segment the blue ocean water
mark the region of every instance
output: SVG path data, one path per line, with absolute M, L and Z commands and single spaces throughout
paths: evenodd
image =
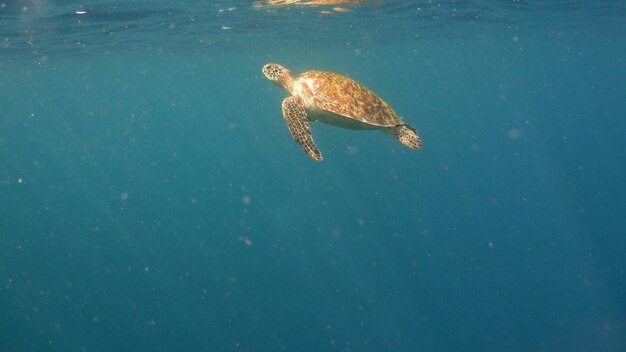
M 0 1 L 0 351 L 625 351 L 626 342 L 626 1 L 381 1 L 321 6 L 276 6 L 244 1 L 28 1 Z M 341 73 L 362 82 L 383 97 L 424 138 L 423 150 L 409 150 L 379 131 L 351 131 L 316 123 L 311 128 L 325 161 L 313 162 L 294 142 L 282 120 L 280 103 L 288 94 L 265 79 L 259 70 L 267 62 L 278 62 L 299 73 L 313 68 Z

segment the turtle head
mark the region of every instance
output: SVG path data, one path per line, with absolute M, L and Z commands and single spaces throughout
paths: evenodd
M 294 79 L 292 73 L 288 69 L 281 65 L 273 63 L 269 63 L 263 66 L 262 71 L 266 78 L 278 85 L 286 89 L 291 92 L 293 85 Z

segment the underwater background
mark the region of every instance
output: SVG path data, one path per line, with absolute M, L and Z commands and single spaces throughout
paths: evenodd
M 315 6 L 238 1 L 0 1 L 0 351 L 626 351 L 626 1 L 373 1 Z M 264 78 L 260 68 L 267 62 L 281 63 L 297 74 L 315 68 L 349 75 L 378 93 L 422 136 L 424 148 L 411 151 L 379 131 L 351 131 L 313 122 L 312 131 L 325 160 L 315 163 L 295 144 L 282 119 L 280 103 L 288 94 Z

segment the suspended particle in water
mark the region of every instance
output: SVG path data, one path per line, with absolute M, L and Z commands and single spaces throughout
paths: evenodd
M 507 137 L 512 140 L 517 140 L 521 138 L 522 136 L 522 131 L 519 129 L 515 128 L 510 130 L 507 132 Z
M 239 239 L 242 242 L 247 246 L 252 246 L 253 242 L 249 237 L 245 236 L 240 236 Z

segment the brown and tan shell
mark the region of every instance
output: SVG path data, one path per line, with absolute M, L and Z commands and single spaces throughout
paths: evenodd
M 330 112 L 340 116 L 372 126 L 385 127 L 392 127 L 403 123 L 390 106 L 376 94 L 358 82 L 340 74 L 313 70 L 301 74 L 294 82 L 293 94 L 301 97 L 306 107 L 310 109 L 317 109 Z

